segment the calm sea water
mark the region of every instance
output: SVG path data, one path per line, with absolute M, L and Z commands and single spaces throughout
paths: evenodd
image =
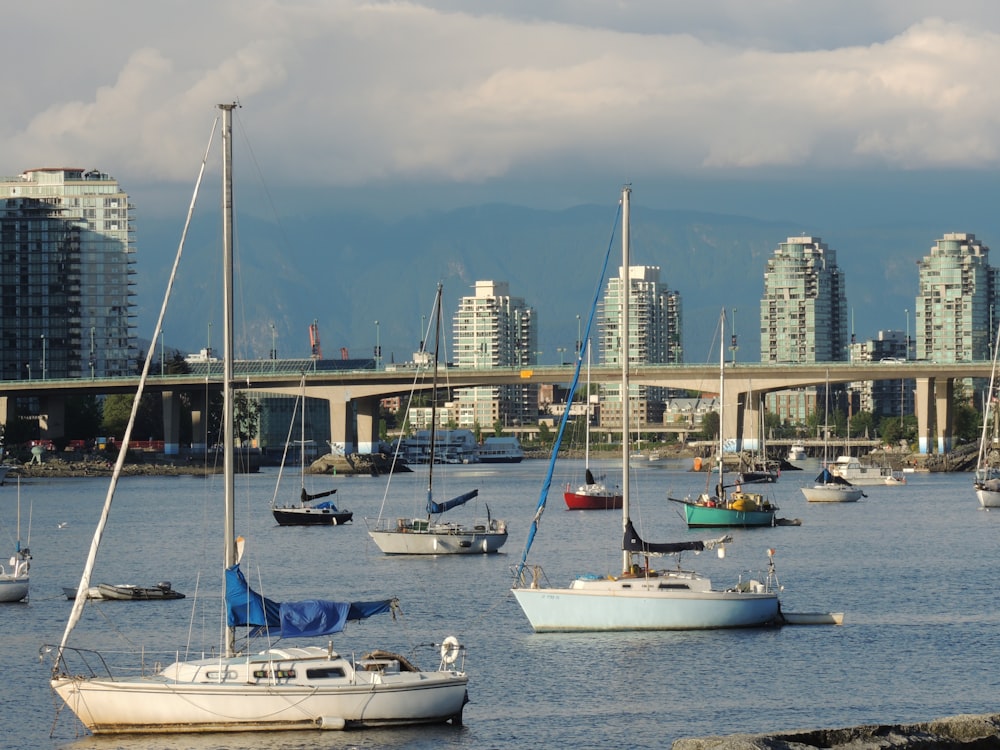
M 516 465 L 443 467 L 438 474 L 437 497 L 476 487 L 494 515 L 507 519 L 512 534 L 502 555 L 429 559 L 389 558 L 380 554 L 366 534 L 364 518 L 377 516 L 386 488 L 384 479 L 366 477 L 317 480 L 338 486 L 337 503 L 356 512 L 354 525 L 320 529 L 275 527 L 268 510 L 277 471 L 238 478 L 238 529 L 248 540 L 247 578 L 272 599 L 400 597 L 404 616 L 354 623 L 333 642 L 345 654 L 378 646 L 412 655 L 424 668 L 437 665 L 435 644 L 452 633 L 468 646 L 469 697 L 464 726 L 350 732 L 107 738 L 86 736 L 74 716 L 59 707 L 47 684 L 49 664 L 38 659 L 40 645 L 59 642 L 70 606 L 61 587 L 76 585 L 108 482 L 102 479 L 34 480 L 20 484 L 22 538 L 29 532 L 33 563 L 30 604 L 0 606 L 0 684 L 4 685 L 5 747 L 66 748 L 391 748 L 664 747 L 685 736 L 920 721 L 961 713 L 990 713 L 998 710 L 1000 597 L 996 583 L 999 513 L 979 510 L 968 475 L 910 475 L 907 487 L 866 488 L 867 500 L 847 505 L 807 504 L 798 490 L 816 471 L 787 472 L 769 489 L 785 517 L 801 517 L 803 526 L 737 531 L 725 558 L 689 555 L 682 561 L 726 586 L 743 571 L 764 569 L 767 548 L 774 548 L 786 611 L 845 611 L 845 626 L 681 633 L 534 635 L 509 591 L 511 565 L 519 559 L 547 465 L 541 460 Z M 216 642 L 220 497 L 217 478 L 153 478 L 122 479 L 94 580 L 146 584 L 168 579 L 188 599 L 153 603 L 110 602 L 88 607 L 74 644 L 122 648 L 140 645 L 159 651 Z M 619 567 L 620 515 L 615 512 L 565 512 L 560 485 L 581 479 L 580 461 L 559 469 L 530 559 L 543 565 L 552 583 L 564 583 L 579 572 L 613 572 Z M 663 464 L 637 465 L 631 482 L 640 500 L 633 516 L 642 536 L 663 541 L 707 535 L 687 530 L 666 495 L 702 490 L 706 477 Z M 426 479 L 414 474 L 393 480 L 390 516 L 420 513 Z M 17 486 L 9 481 L 0 491 L 0 543 L 9 551 L 15 538 Z M 205 615 L 195 601 L 213 603 Z M 298 495 L 293 477 L 285 494 Z

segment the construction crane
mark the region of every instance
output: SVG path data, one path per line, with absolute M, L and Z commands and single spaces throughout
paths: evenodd
M 322 355 L 320 343 L 318 320 L 314 319 L 313 323 L 309 327 L 311 350 L 311 358 L 316 359 L 322 359 Z

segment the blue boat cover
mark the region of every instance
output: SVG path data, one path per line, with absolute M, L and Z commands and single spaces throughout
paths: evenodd
M 623 551 L 656 554 L 671 554 L 686 551 L 702 551 L 705 547 L 704 542 L 699 540 L 675 543 L 653 543 L 642 540 L 637 533 L 631 520 L 629 520 L 625 531 L 623 542 Z
M 452 508 L 459 506 L 472 499 L 478 496 L 478 489 L 476 489 L 454 498 L 443 503 L 436 503 L 428 496 L 427 509 L 428 514 L 440 514 Z
M 359 620 L 391 610 L 393 599 L 367 602 L 340 602 L 319 600 L 279 603 L 264 597 L 250 588 L 238 564 L 226 570 L 226 598 L 228 614 L 227 619 L 229 627 L 246 626 L 252 628 L 251 635 L 256 635 L 266 630 L 284 637 L 313 637 L 341 632 L 348 620 Z

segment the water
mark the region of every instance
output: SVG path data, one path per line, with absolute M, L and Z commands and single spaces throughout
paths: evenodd
M 238 530 L 248 538 L 247 578 L 272 599 L 399 597 L 405 615 L 397 623 L 385 616 L 350 625 L 334 642 L 343 653 L 380 646 L 412 655 L 424 668 L 436 665 L 436 650 L 426 646 L 454 633 L 468 648 L 469 694 L 464 726 L 364 731 L 149 737 L 87 737 L 69 711 L 61 711 L 47 685 L 48 665 L 37 658 L 40 645 L 58 642 L 70 607 L 61 586 L 76 586 L 107 484 L 105 478 L 21 482 L 23 537 L 30 505 L 33 564 L 30 604 L 0 606 L 0 677 L 5 690 L 5 747 L 135 749 L 244 747 L 262 750 L 309 748 L 474 748 L 666 746 L 677 737 L 931 720 L 946 715 L 995 712 L 1000 678 L 993 666 L 1000 658 L 996 546 L 1000 514 L 979 510 L 968 475 L 909 475 L 907 487 L 866 487 L 867 499 L 852 505 L 807 504 L 799 490 L 816 472 L 787 473 L 769 488 L 784 517 L 801 517 L 803 526 L 737 531 L 724 560 L 709 554 L 685 556 L 684 563 L 727 585 L 743 570 L 764 568 L 767 547 L 775 548 L 784 610 L 846 612 L 845 626 L 715 632 L 534 635 L 509 591 L 509 567 L 519 559 L 546 467 L 541 460 L 516 465 L 439 467 L 437 488 L 461 479 L 454 492 L 477 486 L 494 515 L 508 519 L 512 532 L 503 555 L 430 559 L 388 558 L 368 540 L 363 519 L 377 514 L 385 488 L 384 479 L 336 477 L 338 503 L 356 512 L 354 525 L 335 528 L 280 528 L 268 513 L 277 471 L 237 478 Z M 153 603 L 109 602 L 87 608 L 75 645 L 144 645 L 158 651 L 215 642 L 218 614 L 192 615 L 192 604 L 218 591 L 218 478 L 157 477 L 122 479 L 94 580 L 146 584 L 168 579 L 188 599 Z M 581 480 L 582 462 L 558 471 L 530 560 L 543 564 L 552 583 L 565 584 L 574 573 L 614 571 L 619 565 L 620 514 L 563 511 L 561 484 Z M 660 463 L 635 467 L 632 483 L 641 500 L 633 517 L 645 538 L 666 540 L 711 536 L 684 528 L 676 507 L 662 498 L 702 490 L 706 477 Z M 17 487 L 9 481 L 0 491 L 0 545 L 13 549 Z M 407 496 L 407 508 L 393 507 L 392 516 L 413 513 L 423 500 L 424 478 L 411 475 L 394 480 L 394 496 Z

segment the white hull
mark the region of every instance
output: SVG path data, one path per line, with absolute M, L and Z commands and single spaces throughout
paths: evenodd
M 116 680 L 60 676 L 52 679 L 52 687 L 86 726 L 94 733 L 252 731 L 283 729 L 339 729 L 357 726 L 402 725 L 453 721 L 459 724 L 466 699 L 466 673 L 454 671 L 422 672 L 400 671 L 398 660 L 381 659 L 358 663 L 356 672 L 351 661 L 317 647 L 278 650 L 251 656 L 176 663 L 154 676 Z
M 386 554 L 428 555 L 449 554 L 489 554 L 498 552 L 506 541 L 508 535 L 506 531 L 480 531 L 464 528 L 442 531 L 384 531 L 376 530 L 368 532 L 381 551 Z
M 986 508 L 1000 508 L 1000 491 L 994 491 L 983 489 L 977 489 L 976 494 L 981 507 Z
M 659 577 L 587 580 L 578 579 L 568 588 L 514 588 L 513 593 L 535 632 L 582 631 L 683 630 L 758 627 L 775 623 L 778 619 L 778 597 L 773 591 L 748 592 L 711 590 L 707 579 L 696 579 L 707 583 L 706 590 L 685 590 L 681 588 L 660 588 L 665 579 Z
M 23 600 L 28 596 L 29 590 L 29 576 L 23 576 L 15 577 L 8 575 L 0 576 L 0 603 L 18 602 Z
M 839 485 L 823 486 L 803 487 L 802 492 L 808 502 L 842 503 L 855 502 L 861 498 L 863 493 L 861 489 Z

